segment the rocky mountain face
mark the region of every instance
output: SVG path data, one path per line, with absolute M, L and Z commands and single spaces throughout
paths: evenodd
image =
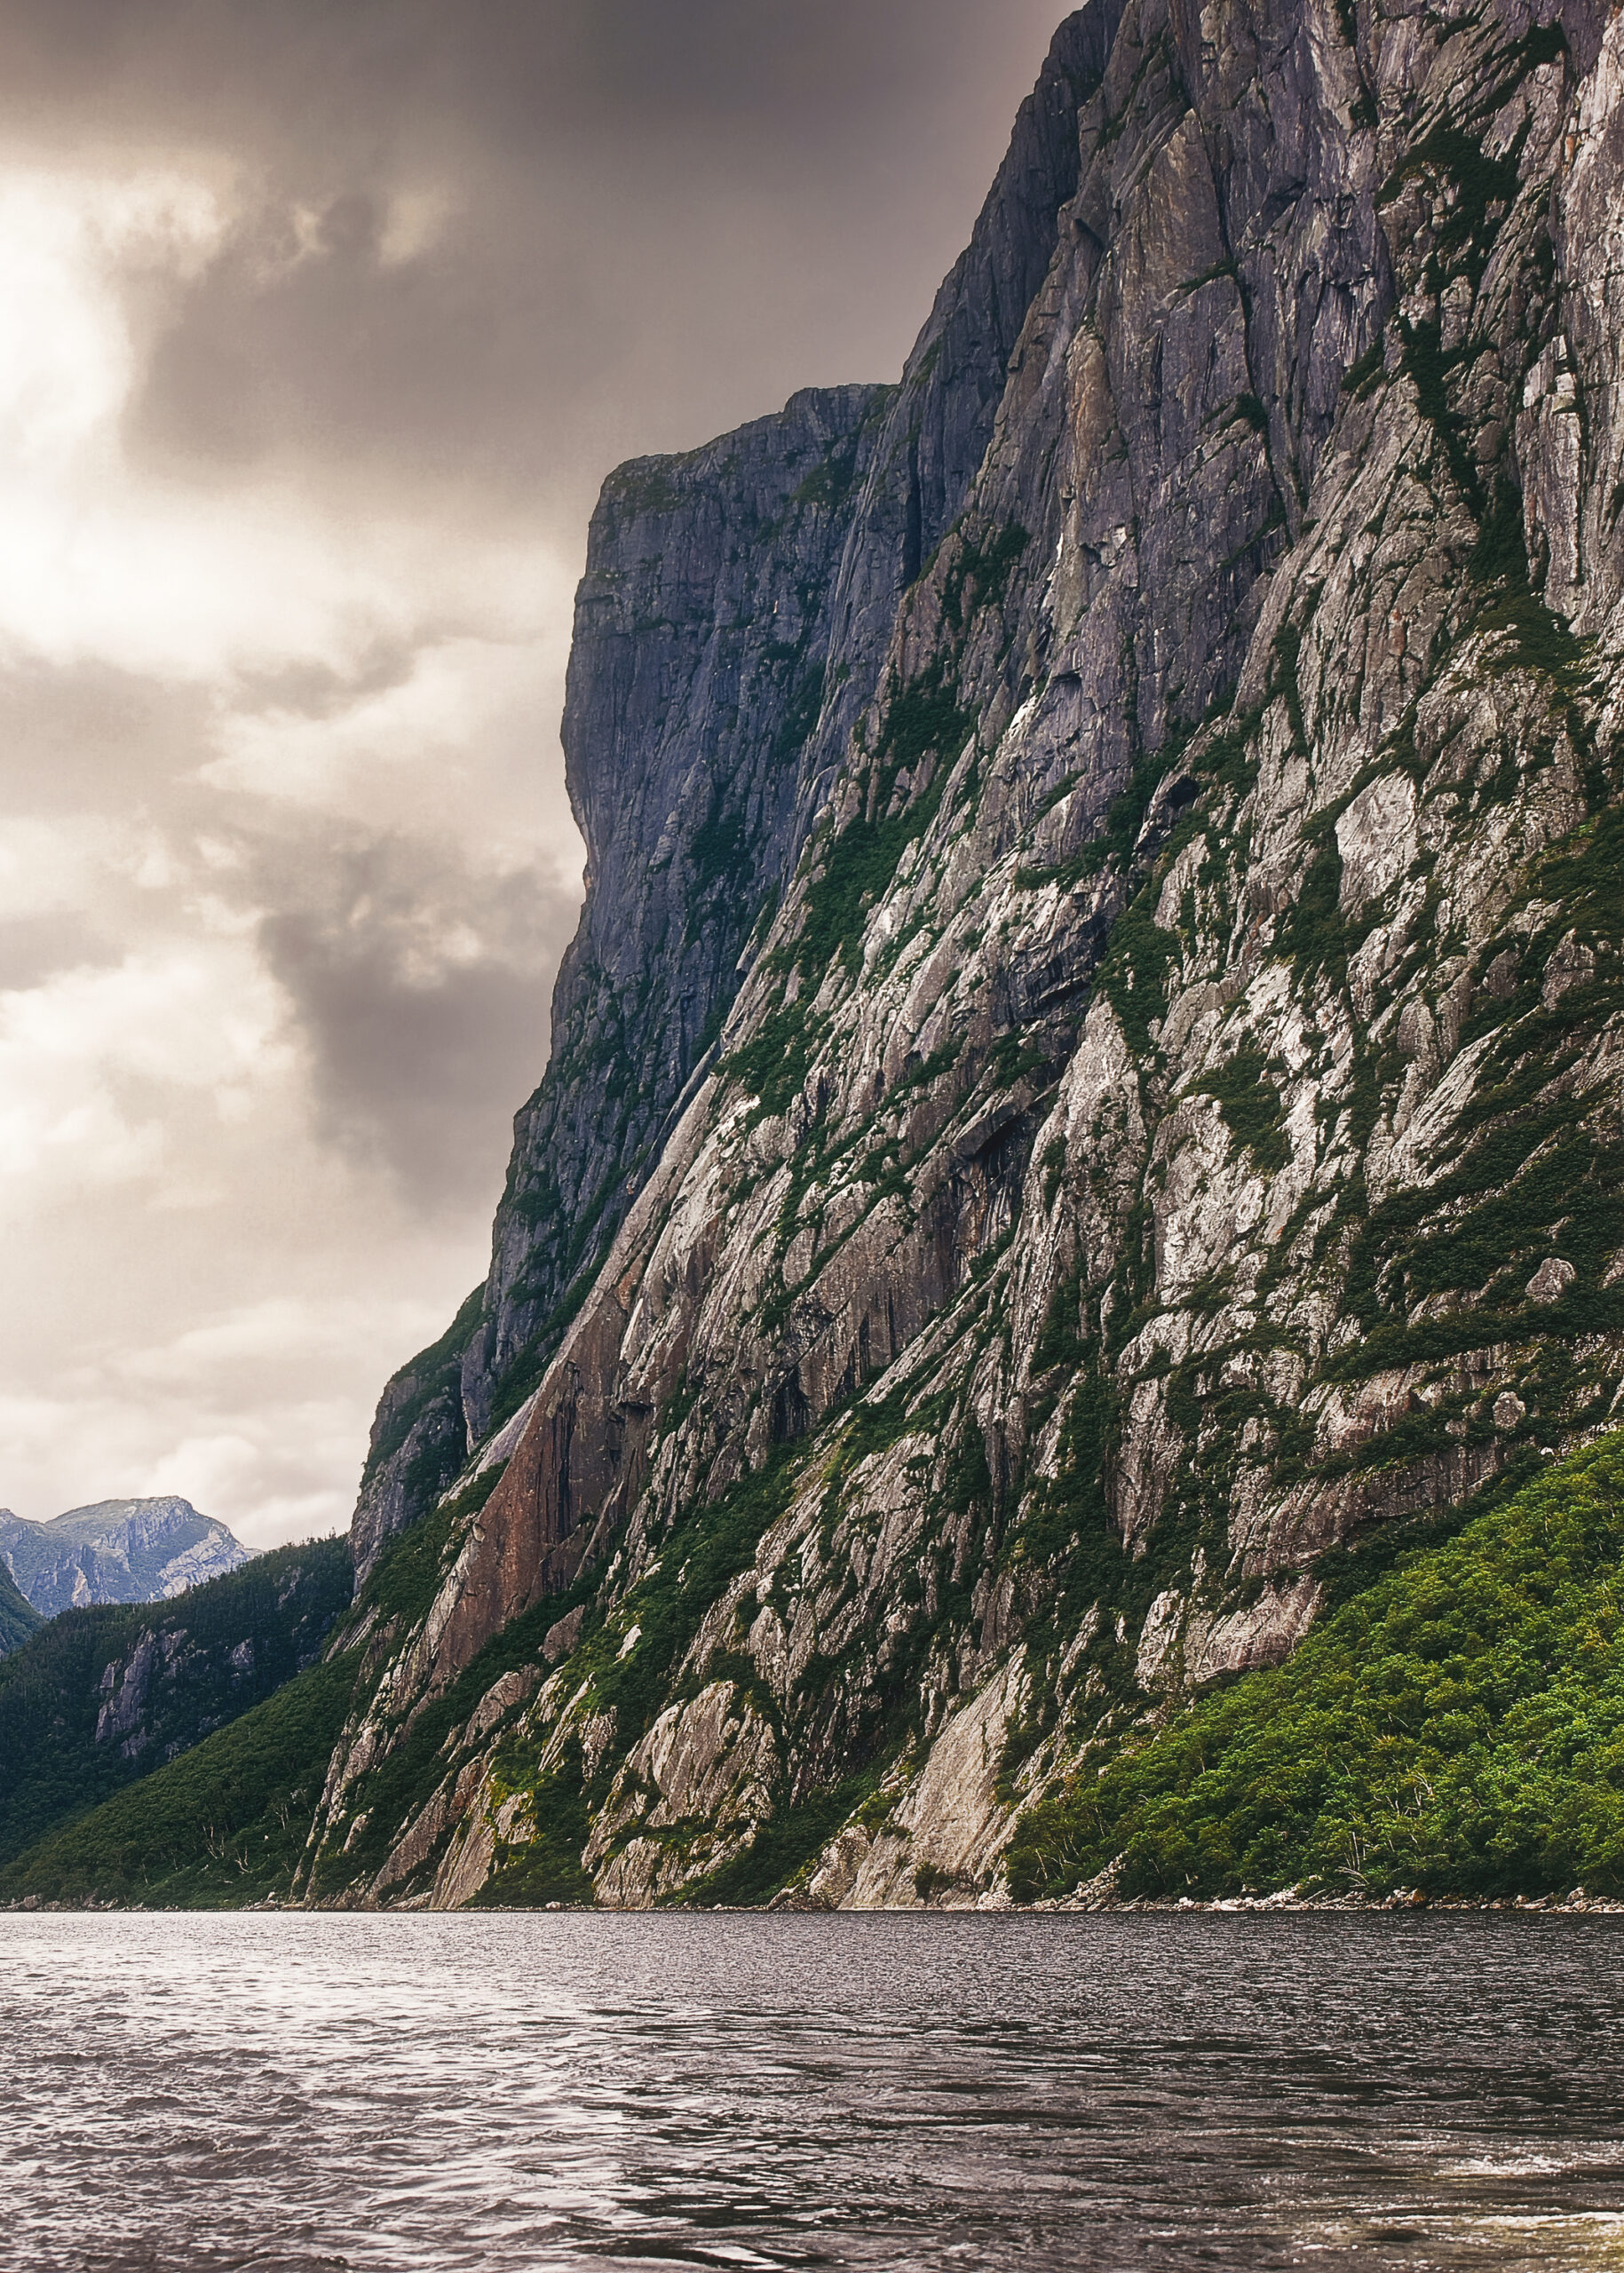
M 990 204 L 896 392 L 820 393 L 690 458 L 622 469 L 596 517 L 571 683 L 570 776 L 591 852 L 587 914 L 560 989 L 554 1066 L 519 1124 L 490 1281 L 427 1366 L 391 1387 L 356 1526 L 357 1561 L 409 1556 L 421 1592 L 372 1588 L 337 1638 L 362 1668 L 296 1887 L 308 1903 L 1008 1900 L 1006 1855 L 1023 1822 L 1219 1678 L 1289 1654 L 1329 1597 L 1616 1419 L 1624 1368 L 1624 827 L 1616 688 L 1624 641 L 1624 300 L 1612 246 L 1624 162 L 1624 20 L 1591 0 L 1095 0 L 1065 25 Z
M 519 1419 L 714 1047 L 738 987 L 747 943 L 757 946 L 883 663 L 899 598 L 960 511 L 992 433 L 1009 355 L 1054 250 L 1058 210 L 1075 188 L 1079 162 L 1074 89 L 1104 59 L 1104 28 L 1085 14 L 1059 34 L 965 254 L 947 281 L 898 387 L 859 386 L 802 393 L 783 411 L 682 457 L 634 461 L 610 478 L 594 516 L 576 615 L 563 728 L 568 784 L 590 856 L 585 910 L 554 993 L 551 1058 L 539 1089 L 518 1116 L 509 1182 L 496 1216 L 491 1271 L 440 1342 L 401 1369 L 380 1402 L 354 1525 L 358 1580 L 364 1580 L 384 1541 L 426 1511 L 477 1448 L 511 1449 Z
M 71 1510 L 48 1523 L 33 1523 L 0 1509 L 0 1560 L 31 1605 L 48 1619 L 68 1608 L 110 1603 L 143 1603 L 170 1597 L 242 1565 L 250 1556 L 225 1525 L 203 1517 L 185 1499 L 170 1496 L 152 1499 L 110 1501 Z

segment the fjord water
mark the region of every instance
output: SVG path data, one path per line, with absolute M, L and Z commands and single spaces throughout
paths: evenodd
M 1479 1915 L 10 1915 L 0 1919 L 0 2264 L 99 2273 L 377 2269 L 491 2273 L 569 2267 L 1160 2268 L 1579 2268 L 1624 2262 L 1624 1919 Z

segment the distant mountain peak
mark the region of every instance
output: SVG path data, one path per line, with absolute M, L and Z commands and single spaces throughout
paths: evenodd
M 25 1599 L 47 1618 L 67 1609 L 102 1603 L 138 1603 L 169 1598 L 243 1564 L 251 1556 L 225 1525 L 201 1514 L 189 1501 L 177 1495 L 109 1500 L 73 1509 L 44 1523 L 33 1522 L 0 1509 L 0 1559 Z

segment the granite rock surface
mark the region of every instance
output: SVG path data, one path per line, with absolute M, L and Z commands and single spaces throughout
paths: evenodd
M 816 394 L 691 458 L 622 469 L 598 509 L 571 680 L 570 772 L 593 865 L 548 1080 L 521 1120 L 490 1281 L 441 1352 L 442 1465 L 377 1513 L 425 1414 L 396 1387 L 356 1527 L 359 1560 L 415 1517 L 433 1555 L 420 1609 L 362 1594 L 342 1637 L 365 1667 L 298 1880 L 305 1901 L 665 1900 L 1000 1905 L 1019 1817 L 1211 1681 L 1287 1655 L 1370 1541 L 1415 1534 L 1617 1420 L 1624 1368 L 1624 827 L 1617 687 L 1624 649 L 1624 298 L 1616 246 L 1624 163 L 1624 22 L 1597 0 L 1095 0 L 1065 25 L 991 201 L 897 389 Z

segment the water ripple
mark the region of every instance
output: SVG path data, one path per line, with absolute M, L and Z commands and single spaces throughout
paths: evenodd
M 1624 2267 L 1624 1920 L 1513 1918 L 412 1916 L 9 1916 L 0 1920 L 0 2263 L 42 2273 L 542 2273 L 568 2268 L 1099 2269 L 1410 2269 Z

